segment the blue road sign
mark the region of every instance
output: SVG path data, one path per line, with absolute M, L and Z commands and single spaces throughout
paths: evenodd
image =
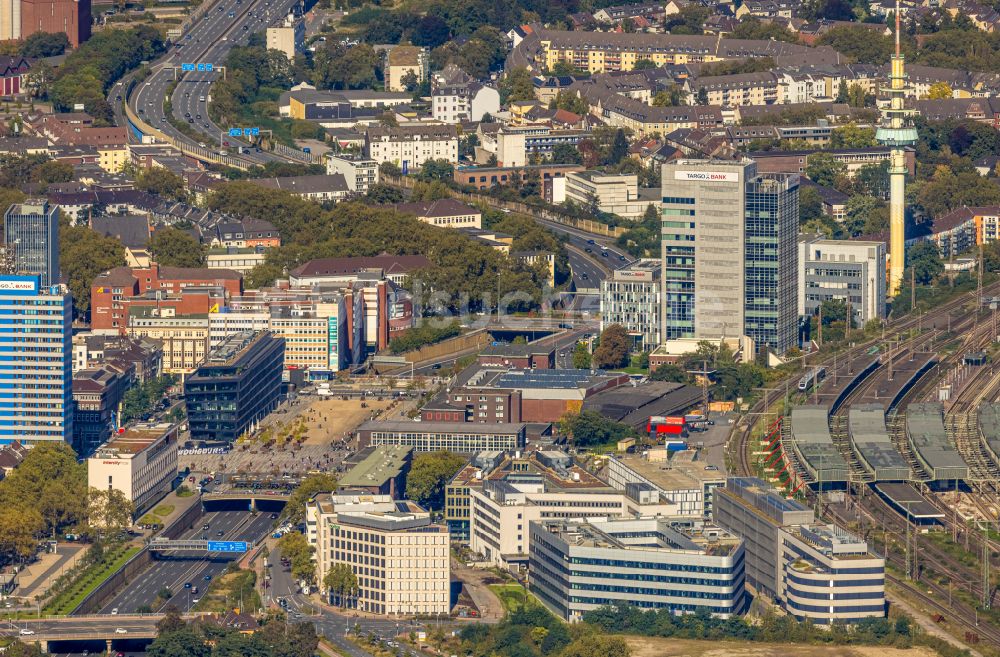
M 194 71 L 195 69 L 195 64 L 191 63 L 182 63 L 182 71 Z
M 248 542 L 238 541 L 208 541 L 207 546 L 207 551 L 212 552 L 241 553 L 247 552 L 251 546 Z
M 197 70 L 200 71 L 205 71 L 205 64 L 203 63 L 198 63 L 197 66 Z
M 213 71 L 213 64 L 211 63 L 206 63 L 205 66 L 205 70 L 210 72 Z
M 240 137 L 242 134 L 242 129 L 238 128 L 230 128 L 228 132 L 229 136 L 236 137 Z
M 260 131 L 259 127 L 254 127 L 252 128 L 243 128 L 243 136 L 259 136 Z

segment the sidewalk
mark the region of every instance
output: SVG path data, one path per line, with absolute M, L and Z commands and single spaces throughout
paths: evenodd
M 58 543 L 56 553 L 45 552 L 40 556 L 39 560 L 21 570 L 17 577 L 18 585 L 13 594 L 16 597 L 32 600 L 38 597 L 44 597 L 54 581 L 61 573 L 70 569 L 82 558 L 89 546 L 84 544 L 72 543 Z

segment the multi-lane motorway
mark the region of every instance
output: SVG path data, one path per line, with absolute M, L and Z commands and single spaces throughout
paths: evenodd
M 213 579 L 224 572 L 229 562 L 241 555 L 213 555 L 209 558 L 204 555 L 178 552 L 170 553 L 154 562 L 148 570 L 138 577 L 100 610 L 100 614 L 111 614 L 116 610 L 122 614 L 137 612 L 142 607 L 148 606 L 154 611 L 159 611 L 156 599 L 160 591 L 167 588 L 174 594 L 170 603 L 186 612 L 205 591 Z M 206 537 L 211 540 L 241 540 L 255 542 L 263 537 L 274 522 L 269 513 L 263 512 L 253 515 L 244 510 L 207 513 L 196 522 L 196 526 L 181 537 L 195 539 Z M 198 587 L 198 593 L 194 593 L 194 587 Z M 209 529 L 202 529 L 207 524 Z M 189 583 L 192 587 L 184 588 Z
M 215 69 L 223 65 L 231 48 L 246 43 L 251 34 L 262 31 L 270 24 L 287 14 L 299 0 L 219 0 L 205 11 L 191 26 L 165 56 L 154 65 L 152 74 L 136 86 L 129 100 L 133 109 L 146 122 L 173 138 L 182 140 L 192 145 L 203 144 L 214 151 L 224 148 L 234 154 L 238 147 L 247 147 L 251 150 L 240 157 L 258 164 L 283 159 L 267 151 L 258 151 L 247 142 L 223 135 L 226 128 L 217 125 L 209 118 L 208 107 L 212 83 L 224 74 Z M 186 136 L 172 125 L 165 113 L 164 105 L 170 86 L 176 79 L 178 83 L 170 99 L 174 120 L 187 124 L 202 137 L 197 140 Z M 213 71 L 181 72 L 180 67 L 185 63 L 213 65 Z M 112 90 L 111 103 L 120 104 L 124 95 L 124 85 L 116 85 Z

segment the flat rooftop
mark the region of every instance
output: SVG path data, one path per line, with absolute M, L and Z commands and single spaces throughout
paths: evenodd
M 684 533 L 670 526 L 665 520 L 656 518 L 622 519 L 601 520 L 562 520 L 542 522 L 542 526 L 550 533 L 560 537 L 573 547 L 652 552 L 676 553 L 680 552 L 716 556 L 725 556 L 732 553 L 740 544 L 740 540 L 720 529 L 713 528 L 713 541 L 706 540 L 702 532 L 697 538 L 689 533 Z
M 357 431 L 376 431 L 398 433 L 423 433 L 469 435 L 516 435 L 523 432 L 526 425 L 522 423 L 503 423 L 489 424 L 442 422 L 408 421 L 366 421 L 359 427 Z
M 160 423 L 156 424 L 139 424 L 126 428 L 124 432 L 115 434 L 95 451 L 94 457 L 102 459 L 102 454 L 116 453 L 126 455 L 135 455 L 150 447 L 170 431 L 176 425 L 169 423 Z
M 828 417 L 828 409 L 824 406 L 805 405 L 796 407 L 792 410 L 791 425 L 793 440 L 793 449 L 799 454 L 810 473 L 823 482 L 846 481 L 848 474 L 848 465 L 833 443 L 829 430 Z
M 895 507 L 916 519 L 931 519 L 944 518 L 945 514 L 937 509 L 918 492 L 911 484 L 903 483 L 877 483 L 872 487 Z
M 968 466 L 957 451 L 957 447 L 948 439 L 943 420 L 943 406 L 939 403 L 915 403 L 908 406 L 906 410 L 906 424 L 908 440 L 920 459 L 930 471 L 931 479 L 964 479 L 968 477 Z
M 663 491 L 686 490 L 703 487 L 705 483 L 723 482 L 726 474 L 719 469 L 707 470 L 710 465 L 702 461 L 686 459 L 683 455 L 689 450 L 674 452 L 669 460 L 650 460 L 642 454 L 631 454 L 617 455 L 613 457 Z
M 339 478 L 338 485 L 345 488 L 358 487 L 380 486 L 391 479 L 398 477 L 407 464 L 412 453 L 412 447 L 404 446 L 385 445 L 372 448 L 367 456 Z

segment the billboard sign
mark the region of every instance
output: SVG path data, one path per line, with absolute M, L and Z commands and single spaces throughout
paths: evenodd
M 739 183 L 739 173 L 735 172 L 717 171 L 699 171 L 679 170 L 675 172 L 675 180 L 698 182 L 714 182 Z

